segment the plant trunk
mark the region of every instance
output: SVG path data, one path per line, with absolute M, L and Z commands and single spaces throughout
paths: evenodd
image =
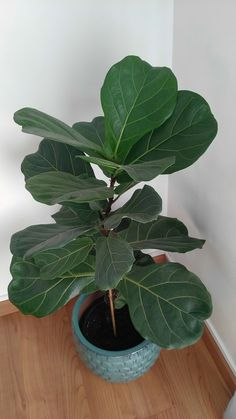
M 112 322 L 113 331 L 115 338 L 117 335 L 117 331 L 116 326 L 115 315 L 114 304 L 113 297 L 113 293 L 112 289 L 109 289 L 108 293 L 109 297 L 109 303 L 111 316 Z

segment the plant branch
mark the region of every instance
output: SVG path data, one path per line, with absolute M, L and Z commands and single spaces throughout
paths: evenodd
M 109 304 L 111 316 L 113 332 L 115 337 L 117 336 L 117 332 L 115 316 L 114 304 L 113 295 L 113 291 L 114 290 L 110 289 L 108 291 L 109 300 Z M 109 198 L 107 208 L 105 212 L 105 216 L 108 216 L 111 210 L 112 204 L 114 203 L 114 199 L 113 198 Z M 116 182 L 116 178 L 115 177 L 111 177 L 110 182 L 110 188 L 114 188 L 115 182 Z M 103 235 L 108 236 L 109 232 L 109 230 L 103 229 L 101 232 Z
M 115 338 L 117 335 L 117 331 L 116 327 L 115 314 L 114 306 L 113 295 L 113 290 L 111 289 L 110 288 L 108 292 L 109 298 L 109 303 L 111 316 L 112 322 L 113 331 Z
M 105 215 L 108 216 L 111 210 L 112 204 L 114 203 L 114 199 L 113 198 L 109 198 L 108 203 L 107 210 L 106 208 Z M 110 188 L 114 188 L 115 182 L 116 182 L 116 178 L 113 178 L 113 176 L 110 180 Z
M 119 199 L 120 195 L 118 195 L 114 200 L 113 198 L 113 202 L 112 205 L 114 203 Z
M 101 211 L 98 211 L 98 214 L 101 221 L 105 218 L 103 216 L 101 212 Z

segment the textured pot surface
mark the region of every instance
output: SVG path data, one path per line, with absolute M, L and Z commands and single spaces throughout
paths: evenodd
M 160 349 L 157 345 L 146 340 L 134 347 L 126 350 L 118 351 L 111 351 L 98 348 L 89 342 L 83 335 L 79 326 L 79 319 L 85 310 L 92 301 L 94 297 L 83 295 L 77 301 L 73 309 L 72 322 L 73 333 L 77 351 L 84 362 L 94 373 L 111 382 L 127 382 L 135 379 L 143 375 L 147 371 L 148 371 L 155 362 L 159 355 Z

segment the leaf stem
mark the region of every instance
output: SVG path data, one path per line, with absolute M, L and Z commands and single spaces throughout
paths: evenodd
M 114 201 L 114 199 L 113 198 L 109 198 L 108 203 L 107 210 L 106 208 L 105 215 L 108 216 L 111 210 L 112 205 Z M 112 177 L 111 176 L 110 183 L 110 188 L 114 188 L 115 182 L 116 182 L 116 178 Z
M 110 312 L 111 314 L 112 324 L 114 336 L 117 337 L 117 333 L 115 317 L 114 303 L 113 298 L 113 290 L 111 289 L 108 290 L 109 300 Z
M 118 200 L 120 196 L 118 195 L 114 200 L 113 198 L 113 203 L 114 203 Z

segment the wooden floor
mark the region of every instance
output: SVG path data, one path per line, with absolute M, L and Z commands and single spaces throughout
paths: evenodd
M 223 412 L 230 398 L 230 391 L 222 378 L 203 341 L 187 349 L 171 351 L 162 351 L 160 358 L 151 371 L 137 381 L 127 384 L 109 384 L 92 374 L 80 361 L 75 351 L 71 334 L 70 321 L 70 309 L 64 308 L 55 314 L 43 319 L 36 319 L 32 317 L 26 317 L 18 313 L 8 315 L 0 318 L 0 419 L 185 419 L 222 419 Z

